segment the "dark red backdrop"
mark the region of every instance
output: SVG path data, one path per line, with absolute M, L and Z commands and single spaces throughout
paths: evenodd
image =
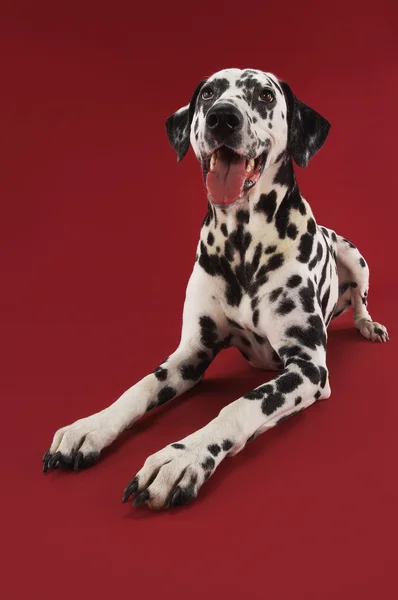
M 158 8 L 146 2 L 91 2 L 2 4 L 0 40 L 1 248 L 1 344 L 2 544 L 6 557 L 1 588 L 9 599 L 31 596 L 49 599 L 132 597 L 233 598 L 318 600 L 396 598 L 397 479 L 396 310 L 396 222 L 397 58 L 398 47 L 394 3 L 335 2 L 319 7 L 315 2 L 231 3 L 169 3 Z M 311 202 L 319 222 L 334 228 L 358 244 L 371 265 L 370 312 L 389 327 L 392 340 L 387 346 L 368 343 L 343 319 L 330 334 L 329 359 L 333 396 L 256 441 L 235 459 L 224 462 L 193 506 L 170 513 L 156 513 L 120 504 L 122 489 L 149 454 L 205 424 L 226 404 L 268 377 L 251 369 L 233 349 L 217 360 L 204 384 L 189 396 L 144 419 L 91 470 L 80 474 L 41 475 L 41 457 L 57 428 L 102 408 L 159 363 L 178 343 L 183 298 L 206 205 L 199 169 L 192 154 L 179 166 L 165 135 L 164 118 L 187 102 L 200 77 L 229 66 L 267 69 L 288 80 L 299 97 L 328 117 L 333 125 L 328 143 L 307 170 L 298 173 L 303 193 Z

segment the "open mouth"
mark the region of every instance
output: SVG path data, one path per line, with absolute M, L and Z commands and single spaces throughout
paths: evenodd
M 231 204 L 243 196 L 254 186 L 261 175 L 266 161 L 267 153 L 265 152 L 255 159 L 248 159 L 238 154 L 229 148 L 222 146 L 215 151 L 203 164 L 203 169 L 206 186 L 211 199 L 216 204 Z

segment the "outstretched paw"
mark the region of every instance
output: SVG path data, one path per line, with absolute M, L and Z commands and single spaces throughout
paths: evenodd
M 366 319 L 362 319 L 357 323 L 357 327 L 362 335 L 367 339 L 372 340 L 370 341 L 386 342 L 389 340 L 389 336 L 386 327 L 376 322 Z
M 101 450 L 109 443 L 109 432 L 105 427 L 103 423 L 97 416 L 92 416 L 78 421 L 57 431 L 50 448 L 48 449 L 43 458 L 43 472 L 45 473 L 51 469 L 62 468 L 78 471 L 91 466 L 98 462 Z
M 213 473 L 217 465 L 231 446 L 225 443 L 224 448 L 216 444 L 203 447 L 190 447 L 183 443 L 177 443 L 169 446 L 151 456 L 146 460 L 142 469 L 125 489 L 122 501 L 126 502 L 134 495 L 133 508 L 146 503 L 151 509 L 160 510 L 190 503 L 195 499 L 202 485 Z

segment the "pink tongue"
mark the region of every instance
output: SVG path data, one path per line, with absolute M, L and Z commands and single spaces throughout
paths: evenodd
M 238 199 L 242 192 L 247 173 L 245 170 L 245 159 L 235 154 L 231 160 L 226 160 L 220 155 L 213 170 L 207 174 L 206 183 L 209 194 L 214 203 L 219 204 L 230 204 Z

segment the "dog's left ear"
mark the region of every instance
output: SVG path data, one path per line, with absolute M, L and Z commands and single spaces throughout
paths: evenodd
M 287 117 L 288 127 L 288 149 L 295 162 L 301 167 L 306 167 L 313 156 L 320 150 L 326 139 L 330 128 L 330 124 L 327 120 L 314 110 L 297 99 L 288 84 L 284 82 L 280 82 L 286 99 L 288 113 Z
M 191 100 L 190 104 L 185 106 L 169 117 L 166 121 L 166 128 L 168 137 L 170 142 L 177 153 L 178 157 L 178 162 L 182 160 L 188 151 L 190 143 L 190 130 L 195 110 L 197 98 L 201 89 L 205 82 L 202 80 L 195 90 Z

